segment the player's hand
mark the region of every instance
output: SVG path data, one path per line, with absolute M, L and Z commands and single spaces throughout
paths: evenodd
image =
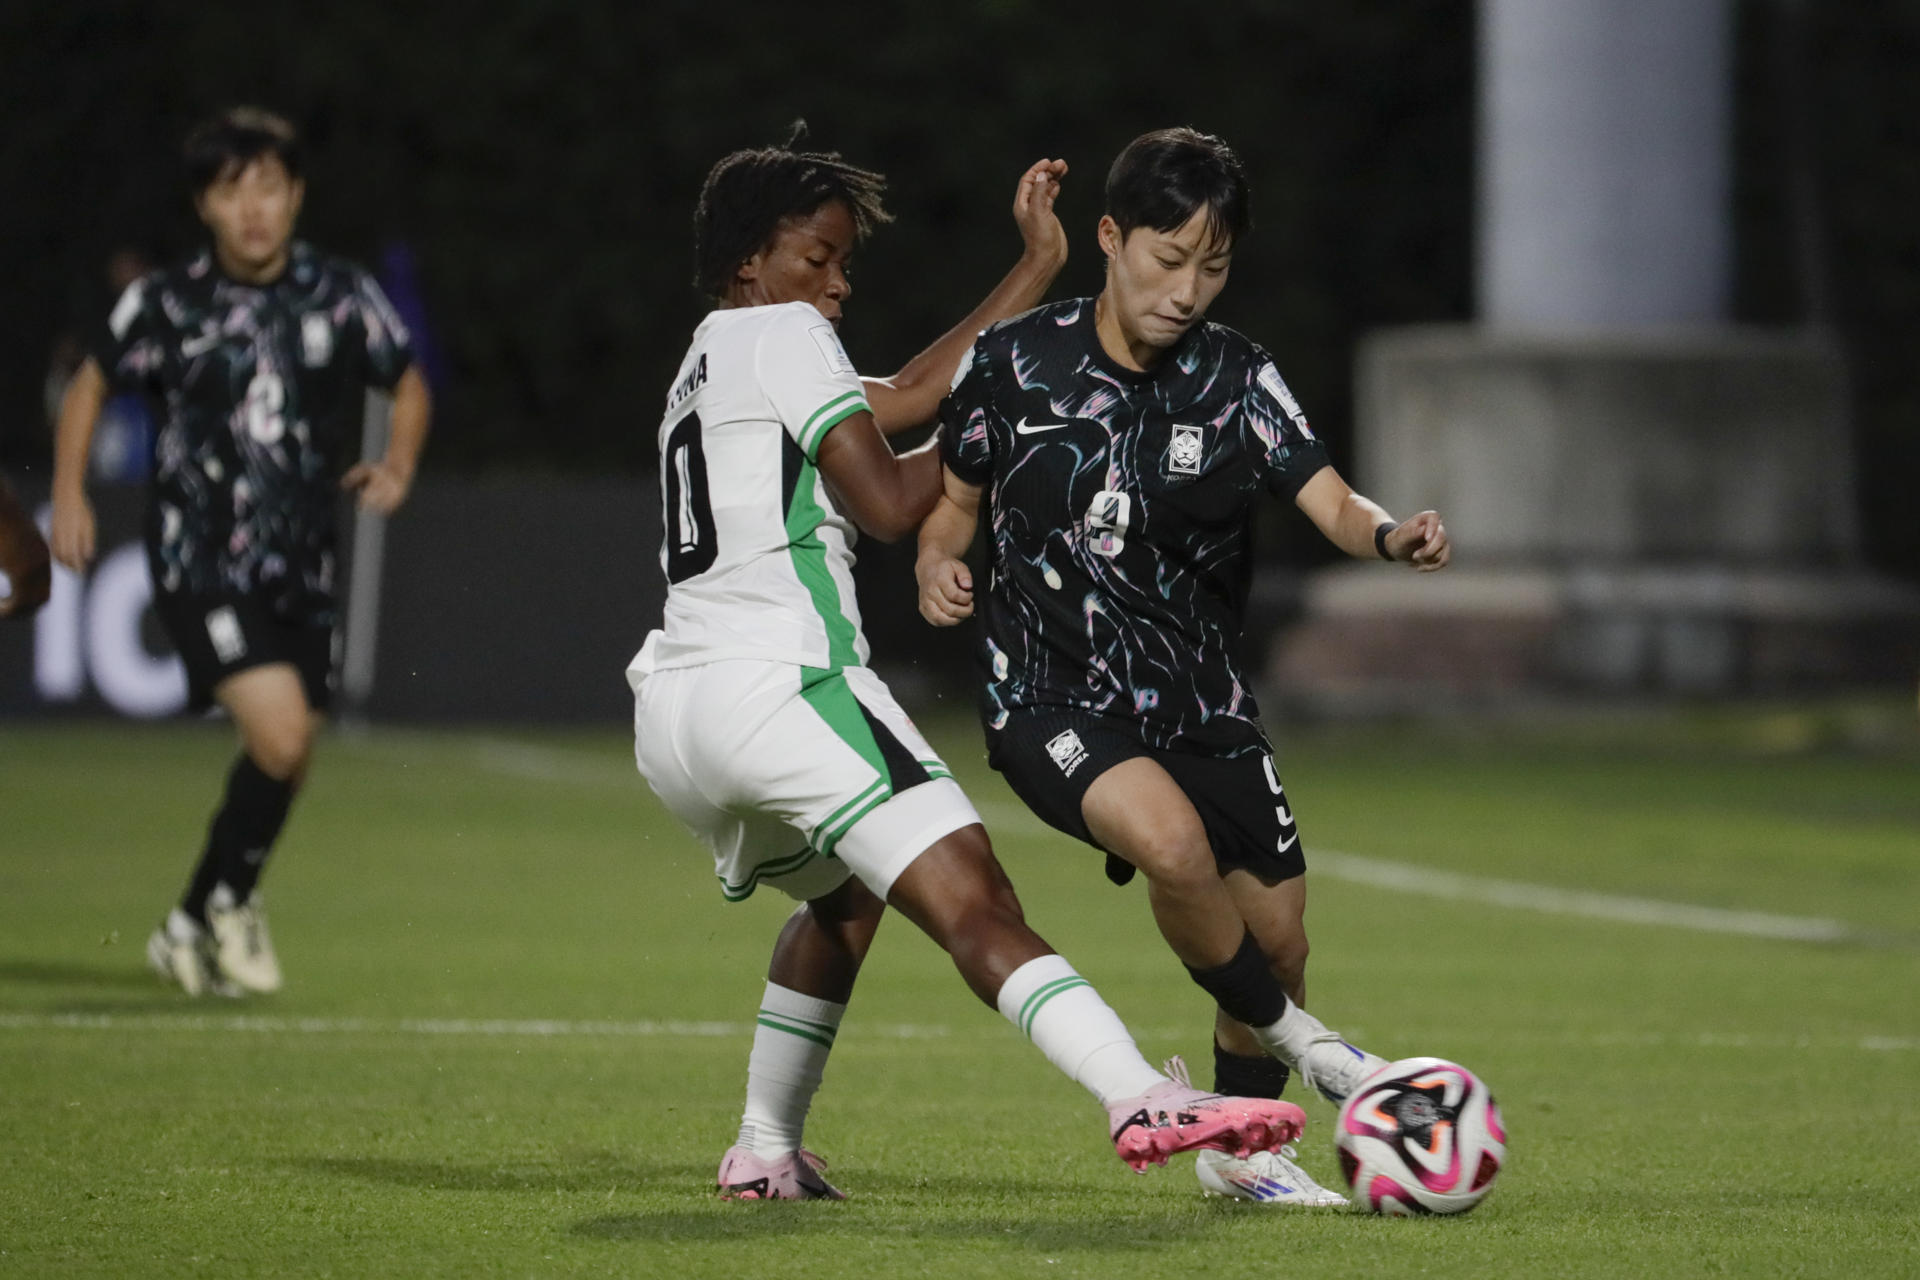
M 55 560 L 64 567 L 76 573 L 83 572 L 93 559 L 96 551 L 96 523 L 93 509 L 84 492 L 63 495 L 56 491 L 53 500 L 50 527 L 50 549 Z
M 403 504 L 410 491 L 412 477 L 396 466 L 384 460 L 378 463 L 362 462 L 350 468 L 341 481 L 342 489 L 357 492 L 359 510 L 388 517 Z
M 972 575 L 963 561 L 949 558 L 928 557 L 916 562 L 916 576 L 920 588 L 919 605 L 922 616 L 934 626 L 953 626 L 970 617 L 973 611 Z
M 1013 206 L 1013 214 L 1024 240 L 1027 254 L 1064 264 L 1068 251 L 1067 235 L 1054 212 L 1054 203 L 1060 191 L 1060 180 L 1069 169 L 1065 160 L 1043 159 L 1031 166 L 1020 179 Z
M 1407 519 L 1386 535 L 1384 542 L 1389 555 L 1394 561 L 1412 564 L 1419 572 L 1432 572 L 1446 567 L 1450 559 L 1450 543 L 1438 512 L 1427 510 Z

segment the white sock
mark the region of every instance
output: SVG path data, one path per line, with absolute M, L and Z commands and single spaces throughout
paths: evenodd
M 1055 1066 L 1095 1095 L 1104 1104 L 1139 1095 L 1167 1079 L 1143 1059 L 1128 1029 L 1094 989 L 1062 956 L 1046 955 L 1025 963 L 1008 978 L 995 999 L 1000 1012 L 1036 1045 Z
M 1329 1034 L 1328 1029 L 1315 1017 L 1289 999 L 1285 1012 L 1279 1020 L 1268 1026 L 1250 1028 L 1263 1047 L 1273 1056 L 1293 1067 L 1298 1067 L 1301 1059 L 1316 1040 Z
M 825 1066 L 847 1006 L 808 996 L 769 982 L 763 996 L 750 1057 L 747 1095 L 737 1145 L 762 1156 L 777 1156 L 798 1150 L 810 1102 L 821 1083 Z

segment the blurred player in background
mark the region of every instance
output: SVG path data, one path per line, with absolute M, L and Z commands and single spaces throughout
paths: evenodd
M 328 706 L 336 613 L 336 503 L 341 487 L 358 492 L 361 509 L 386 516 L 405 501 L 429 426 L 429 392 L 411 362 L 407 331 L 368 273 L 292 239 L 304 192 L 301 146 L 288 121 L 256 108 L 235 108 L 202 124 L 186 140 L 185 159 L 196 209 L 212 244 L 189 262 L 148 275 L 126 288 L 65 394 L 57 429 L 51 542 L 55 558 L 78 573 L 95 555 L 95 523 L 84 488 L 91 439 L 104 400 L 114 391 L 140 390 L 158 401 L 160 421 L 145 534 L 157 613 L 186 666 L 191 708 L 225 707 L 238 729 L 241 748 L 186 892 L 149 940 L 148 961 L 189 994 L 271 992 L 282 982 L 256 886 L 308 766 L 315 735 Z M 384 458 L 343 468 L 359 447 L 365 388 L 392 392 L 391 438 Z
M 0 478 L 0 619 L 31 616 L 49 598 L 51 589 L 51 568 L 48 548 L 33 520 L 9 488 L 4 478 Z
M 1297 826 L 1237 652 L 1250 573 L 1251 513 L 1265 493 L 1290 499 L 1345 553 L 1435 570 L 1448 563 L 1448 538 L 1433 511 L 1399 523 L 1340 479 L 1267 353 L 1234 331 L 1205 321 L 1250 218 L 1244 170 L 1223 141 L 1183 128 L 1139 137 L 1113 164 L 1098 233 L 1108 270 L 1100 296 L 1047 305 L 982 333 L 942 410 L 946 492 L 921 532 L 917 572 L 923 616 L 951 626 L 973 612 L 973 580 L 962 559 L 974 539 L 983 494 L 990 490 L 992 571 L 983 636 L 990 676 L 983 703 L 991 763 L 1041 819 L 1108 853 L 1108 875 L 1121 884 L 1143 871 L 1155 920 L 1170 947 L 1216 1003 L 1216 1090 L 1278 1097 L 1292 1067 L 1335 1102 L 1385 1061 L 1356 1049 L 1305 1012 L 1304 864 Z M 1279 1153 L 1244 1160 L 1202 1152 L 1201 1181 L 1217 1193 L 1298 1205 L 1343 1203 Z
M 1115 1151 L 1136 1169 L 1201 1145 L 1243 1155 L 1285 1142 L 1305 1117 L 1290 1104 L 1204 1095 L 1155 1071 L 1096 991 L 1029 928 L 973 809 L 943 764 L 870 669 L 850 574 L 855 527 L 886 541 L 911 533 L 939 495 L 939 458 L 931 447 L 895 456 L 881 432 L 930 419 L 975 328 L 1037 302 L 1065 260 L 1065 238 L 1051 209 L 1065 165 L 1043 160 L 1022 176 L 1014 208 L 1027 248 L 1017 266 L 967 319 L 893 378 L 862 383 L 836 337 L 854 248 L 885 215 L 880 175 L 849 166 L 835 154 L 784 147 L 732 153 L 710 171 L 695 216 L 698 282 L 718 306 L 699 326 L 669 394 L 661 434 L 667 597 L 663 628 L 651 634 L 627 671 L 636 699 L 636 762 L 656 794 L 712 850 L 724 897 L 735 902 L 768 884 L 799 901 L 774 948 L 752 1048 L 744 1119 L 716 1177 L 724 1198 L 839 1199 L 818 1158 L 802 1148 L 803 1126 L 864 957 L 889 903 L 945 948 L 968 984 L 1107 1107 Z

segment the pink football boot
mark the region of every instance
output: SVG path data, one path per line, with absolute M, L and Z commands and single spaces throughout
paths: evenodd
M 1196 1090 L 1185 1082 L 1184 1065 L 1176 1060 L 1168 1064 L 1172 1077 L 1139 1096 L 1109 1105 L 1110 1133 L 1117 1153 L 1135 1172 L 1144 1172 L 1148 1164 L 1164 1164 L 1171 1154 L 1198 1149 L 1222 1150 L 1242 1159 L 1258 1151 L 1273 1151 L 1299 1137 L 1307 1118 L 1299 1106 L 1278 1100 L 1221 1096 Z
M 845 1200 L 845 1195 L 823 1179 L 821 1173 L 827 1165 L 823 1159 L 804 1149 L 767 1159 L 736 1146 L 726 1152 L 716 1177 L 721 1199 L 756 1200 Z

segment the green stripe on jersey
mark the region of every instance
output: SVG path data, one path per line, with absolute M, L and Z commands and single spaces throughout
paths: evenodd
M 808 418 L 797 435 L 797 442 L 810 462 L 815 460 L 819 444 L 831 428 L 852 414 L 869 408 L 862 392 L 849 391 L 823 405 Z
M 1022 1033 L 1030 1037 L 1032 1024 L 1042 1007 L 1054 997 L 1076 987 L 1090 987 L 1090 983 L 1078 974 L 1058 979 L 1043 986 L 1030 995 L 1020 1010 L 1019 1023 Z
M 855 625 L 843 608 L 838 586 L 829 569 L 827 552 L 818 530 L 827 517 L 815 494 L 817 470 L 810 458 L 802 458 L 786 516 L 785 530 L 789 540 L 789 551 L 796 575 L 808 592 L 815 609 L 825 625 L 830 670 L 860 663 L 856 645 L 858 634 Z

